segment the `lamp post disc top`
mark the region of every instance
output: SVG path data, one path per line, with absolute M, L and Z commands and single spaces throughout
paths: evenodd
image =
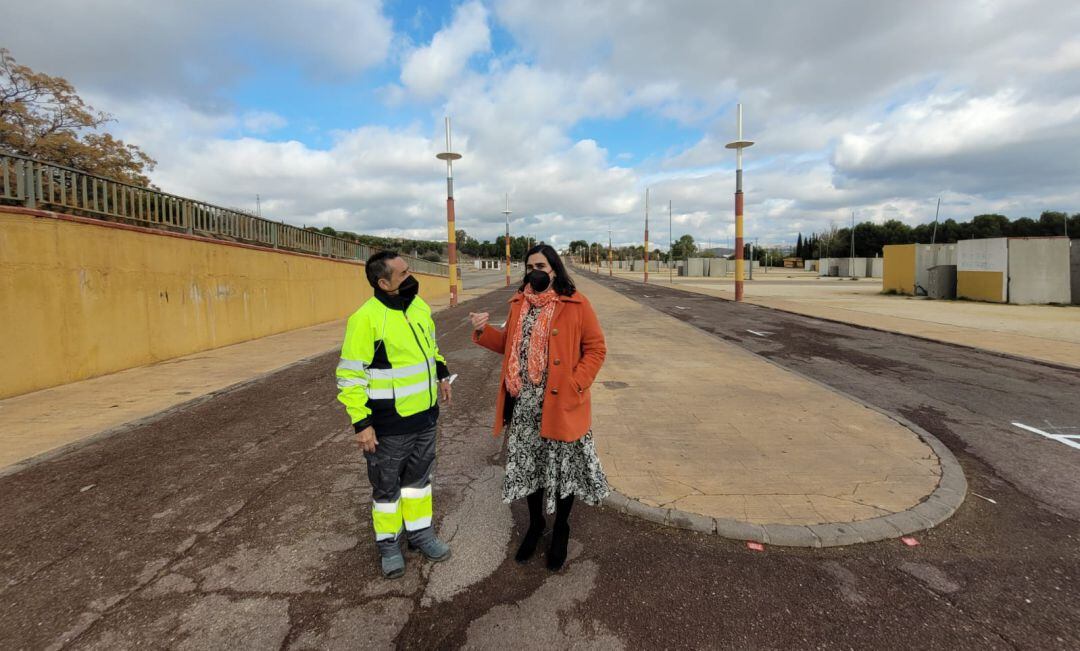
M 448 152 L 443 152 L 436 155 L 436 158 L 442 160 L 449 160 L 449 161 L 461 159 L 462 155 L 458 153 Z
M 753 141 L 743 140 L 739 141 L 734 141 L 726 144 L 724 148 L 731 149 L 740 149 L 750 147 L 755 143 Z

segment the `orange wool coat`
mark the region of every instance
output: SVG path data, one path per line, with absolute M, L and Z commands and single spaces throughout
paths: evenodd
M 587 299 L 578 290 L 573 296 L 560 298 L 553 315 L 548 352 L 548 374 L 541 421 L 541 437 L 566 442 L 576 441 L 589 432 L 591 425 L 591 411 L 590 388 L 606 356 L 605 339 L 595 312 Z M 494 435 L 498 436 L 503 428 L 508 393 L 506 386 L 509 351 L 514 333 L 518 326 L 523 295 L 519 292 L 510 301 L 510 311 L 504 331 L 488 325 L 481 331 L 473 331 L 473 341 L 503 356 L 494 430 Z

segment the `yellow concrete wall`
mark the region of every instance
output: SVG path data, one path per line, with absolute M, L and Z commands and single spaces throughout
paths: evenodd
M 883 247 L 884 260 L 883 265 L 883 291 L 891 290 L 908 295 L 914 295 L 915 291 L 916 267 L 916 244 L 906 245 L 887 245 Z
M 346 317 L 371 295 L 361 264 L 174 236 L 105 224 L 20 213 L 0 208 L 0 397 L 6 397 Z M 418 275 L 425 300 L 445 298 L 448 293 L 448 278 Z
M 957 271 L 957 297 L 975 300 L 1004 303 L 1006 299 L 1003 289 L 1004 281 L 1004 273 L 996 271 Z

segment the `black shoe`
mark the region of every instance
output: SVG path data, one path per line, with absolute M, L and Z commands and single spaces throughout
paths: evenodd
M 540 523 L 531 525 L 524 536 L 520 545 L 515 555 L 515 561 L 520 564 L 527 562 L 534 554 L 537 546 L 541 538 L 545 532 L 545 523 Z
M 565 562 L 567 554 L 567 548 L 569 537 L 569 526 L 564 527 L 557 527 L 553 530 L 552 541 L 547 553 L 547 568 L 554 572 L 560 570 L 563 566 Z

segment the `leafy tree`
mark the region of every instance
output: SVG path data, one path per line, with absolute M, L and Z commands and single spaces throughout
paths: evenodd
M 1044 211 L 1040 217 L 1038 222 L 1041 235 L 1048 236 L 1059 236 L 1065 234 L 1065 226 L 1068 216 L 1065 212 L 1048 211 Z M 1072 236 L 1080 236 L 1080 232 L 1074 232 Z
M 672 248 L 672 254 L 674 259 L 685 259 L 693 256 L 697 252 L 698 248 L 692 235 L 684 234 L 673 243 Z
M 584 240 L 574 240 L 569 243 L 568 248 L 572 256 L 577 256 L 579 257 L 584 256 L 589 246 L 588 242 Z
M 157 163 L 138 147 L 124 142 L 101 130 L 113 117 L 88 105 L 80 98 L 71 84 L 64 79 L 37 72 L 17 62 L 8 50 L 0 48 L 0 149 L 116 179 L 140 186 L 151 186 L 147 175 Z
M 990 238 L 1006 236 L 1009 220 L 1006 216 L 997 214 L 985 214 L 976 216 L 972 219 L 971 226 L 971 237 L 976 239 L 983 238 Z

